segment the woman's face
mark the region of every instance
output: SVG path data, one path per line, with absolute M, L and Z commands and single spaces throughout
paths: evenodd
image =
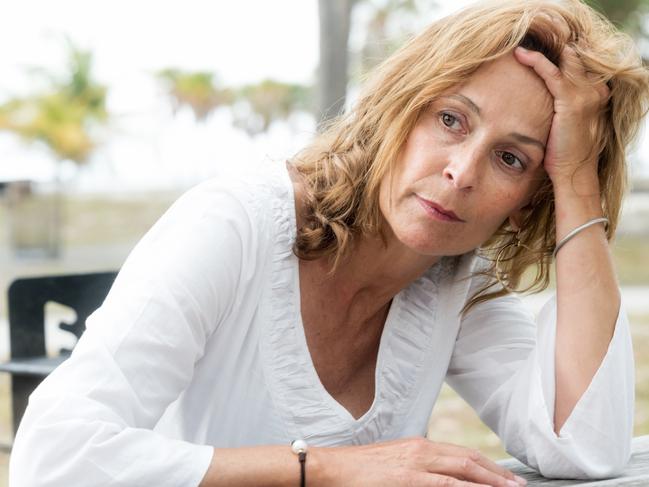
M 417 253 L 434 256 L 458 255 L 476 248 L 489 239 L 505 220 L 511 217 L 515 223 L 520 222 L 521 210 L 526 205 L 544 177 L 543 160 L 553 113 L 553 100 L 544 83 L 532 70 L 518 63 L 512 55 L 506 55 L 481 67 L 468 81 L 436 99 L 421 116 L 409 136 L 399 158 L 391 172 L 382 180 L 379 202 L 383 216 L 398 239 Z

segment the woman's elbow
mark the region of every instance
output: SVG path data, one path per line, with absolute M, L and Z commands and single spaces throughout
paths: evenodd
M 614 449 L 607 445 L 596 446 L 592 445 L 578 445 L 574 444 L 564 448 L 559 448 L 560 453 L 555 451 L 555 455 L 548 455 L 539 462 L 537 469 L 542 476 L 550 478 L 578 479 L 583 480 L 594 480 L 618 477 L 623 473 L 630 459 L 630 446 L 619 445 Z
M 80 420 L 54 421 L 47 420 L 47 415 L 30 414 L 29 407 L 19 428 L 12 449 L 9 466 L 9 486 L 15 487 L 65 486 L 69 487 L 89 485 L 89 481 L 96 486 L 105 485 L 96 475 L 102 476 L 93 461 L 93 452 L 101 443 L 107 432 L 104 428 Z

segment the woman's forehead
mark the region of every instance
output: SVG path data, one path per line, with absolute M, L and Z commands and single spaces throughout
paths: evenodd
M 519 124 L 535 132 L 537 136 L 542 132 L 548 132 L 553 112 L 553 98 L 542 79 L 530 68 L 519 63 L 512 54 L 507 54 L 496 60 L 485 63 L 463 84 L 445 94 L 466 98 L 466 104 L 482 118 L 489 121 L 494 120 Z

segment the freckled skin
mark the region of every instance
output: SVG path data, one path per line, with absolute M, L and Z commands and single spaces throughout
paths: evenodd
M 522 208 L 526 206 L 545 175 L 543 165 L 544 149 L 538 146 L 547 143 L 553 112 L 553 99 L 542 80 L 529 68 L 520 64 L 511 54 L 480 67 L 467 82 L 447 92 L 432 102 L 412 130 L 393 170 L 382 182 L 379 199 L 380 208 L 386 221 L 397 238 L 408 247 L 418 253 L 431 256 L 458 255 L 480 246 L 510 217 L 515 224 L 520 221 Z M 446 222 L 435 219 L 423 208 L 417 196 L 432 201 L 455 213 L 463 222 Z M 539 141 L 536 145 L 514 137 L 514 132 Z M 479 115 L 472 110 L 471 102 L 479 109 Z

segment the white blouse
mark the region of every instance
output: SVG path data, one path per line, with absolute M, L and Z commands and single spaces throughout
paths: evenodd
M 64 486 L 198 486 L 210 464 L 213 448 L 287 443 L 299 437 L 316 446 L 362 444 L 426 433 L 429 416 L 444 379 L 463 396 L 502 440 L 508 452 L 547 476 L 598 477 L 620 472 L 629 457 L 633 423 L 634 389 L 633 357 L 628 322 L 621 312 L 607 353 L 593 380 L 558 435 L 553 432 L 555 312 L 554 299 L 542 310 L 537 324 L 515 295 L 480 303 L 462 318 L 458 312 L 479 284 L 479 278 L 466 279 L 480 262 L 474 255 L 443 259 L 394 298 L 381 338 L 375 374 L 375 398 L 369 410 L 357 420 L 328 393 L 319 380 L 306 344 L 300 313 L 298 262 L 291 249 L 296 233 L 293 188 L 284 164 L 267 164 L 251 174 L 205 182 L 182 196 L 142 239 L 129 256 L 103 305 L 88 318 L 87 329 L 70 357 L 33 392 L 15 441 L 10 462 L 11 487 Z

